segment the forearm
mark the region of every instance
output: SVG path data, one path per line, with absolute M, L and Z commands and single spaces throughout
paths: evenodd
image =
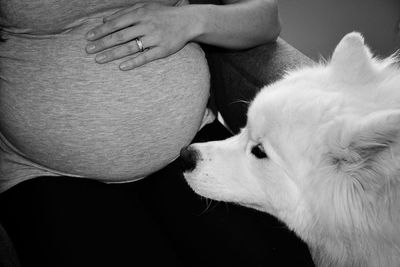
M 264 43 L 275 40 L 280 32 L 280 26 L 277 9 L 276 1 L 270 0 L 247 0 L 225 5 L 193 5 L 185 6 L 182 10 L 185 16 L 191 17 L 188 29 L 189 39 L 199 42 L 233 49 L 242 49 L 252 47 Z

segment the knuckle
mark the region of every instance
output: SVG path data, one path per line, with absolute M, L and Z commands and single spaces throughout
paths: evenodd
M 115 33 L 111 33 L 113 34 L 110 34 L 106 36 L 105 37 L 104 39 L 106 43 L 111 43 L 115 37 Z
M 108 30 L 112 32 L 116 30 L 117 30 L 118 26 L 117 28 L 117 22 L 115 20 L 111 20 L 109 21 L 105 24 Z
M 137 51 L 137 45 L 135 41 L 133 41 L 129 42 L 126 46 L 126 49 L 128 53 L 133 53 Z
M 153 22 L 147 22 L 149 23 L 145 26 L 147 26 L 147 30 L 150 32 L 156 32 L 157 28 L 156 24 Z
M 123 33 L 119 31 L 120 32 L 116 32 L 111 35 L 113 35 L 112 38 L 114 40 L 119 43 L 119 42 L 123 42 L 124 41 L 124 37 Z
M 136 10 L 137 14 L 137 16 L 144 17 L 147 15 L 147 8 L 145 6 L 141 6 L 143 7 L 140 7 Z

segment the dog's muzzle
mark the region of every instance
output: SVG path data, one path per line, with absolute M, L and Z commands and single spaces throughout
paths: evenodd
M 182 165 L 183 170 L 184 172 L 188 172 L 193 171 L 196 167 L 196 163 L 198 159 L 198 155 L 199 157 L 197 150 L 193 148 L 190 146 L 186 146 L 181 149 L 180 154 Z

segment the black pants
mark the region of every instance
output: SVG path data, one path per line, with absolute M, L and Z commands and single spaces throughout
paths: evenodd
M 74 267 L 109 266 L 113 267 L 132 266 L 237 266 L 245 267 L 260 266 L 313 266 L 307 247 L 290 231 L 271 216 L 234 205 L 225 203 L 211 202 L 194 194 L 183 179 L 179 162 L 177 161 L 143 180 L 131 183 L 110 185 L 92 180 L 66 177 L 40 177 L 22 183 L 0 195 L 0 219 L 13 241 L 23 267 L 35 266 Z M 230 136 L 220 124 L 215 123 L 203 129 L 196 137 L 195 141 L 216 140 Z

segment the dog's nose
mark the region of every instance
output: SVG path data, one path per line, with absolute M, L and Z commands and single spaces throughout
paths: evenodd
M 194 170 L 196 166 L 196 162 L 198 157 L 198 152 L 190 146 L 186 146 L 181 149 L 180 154 L 183 170 L 184 172 L 189 171 L 187 172 Z

